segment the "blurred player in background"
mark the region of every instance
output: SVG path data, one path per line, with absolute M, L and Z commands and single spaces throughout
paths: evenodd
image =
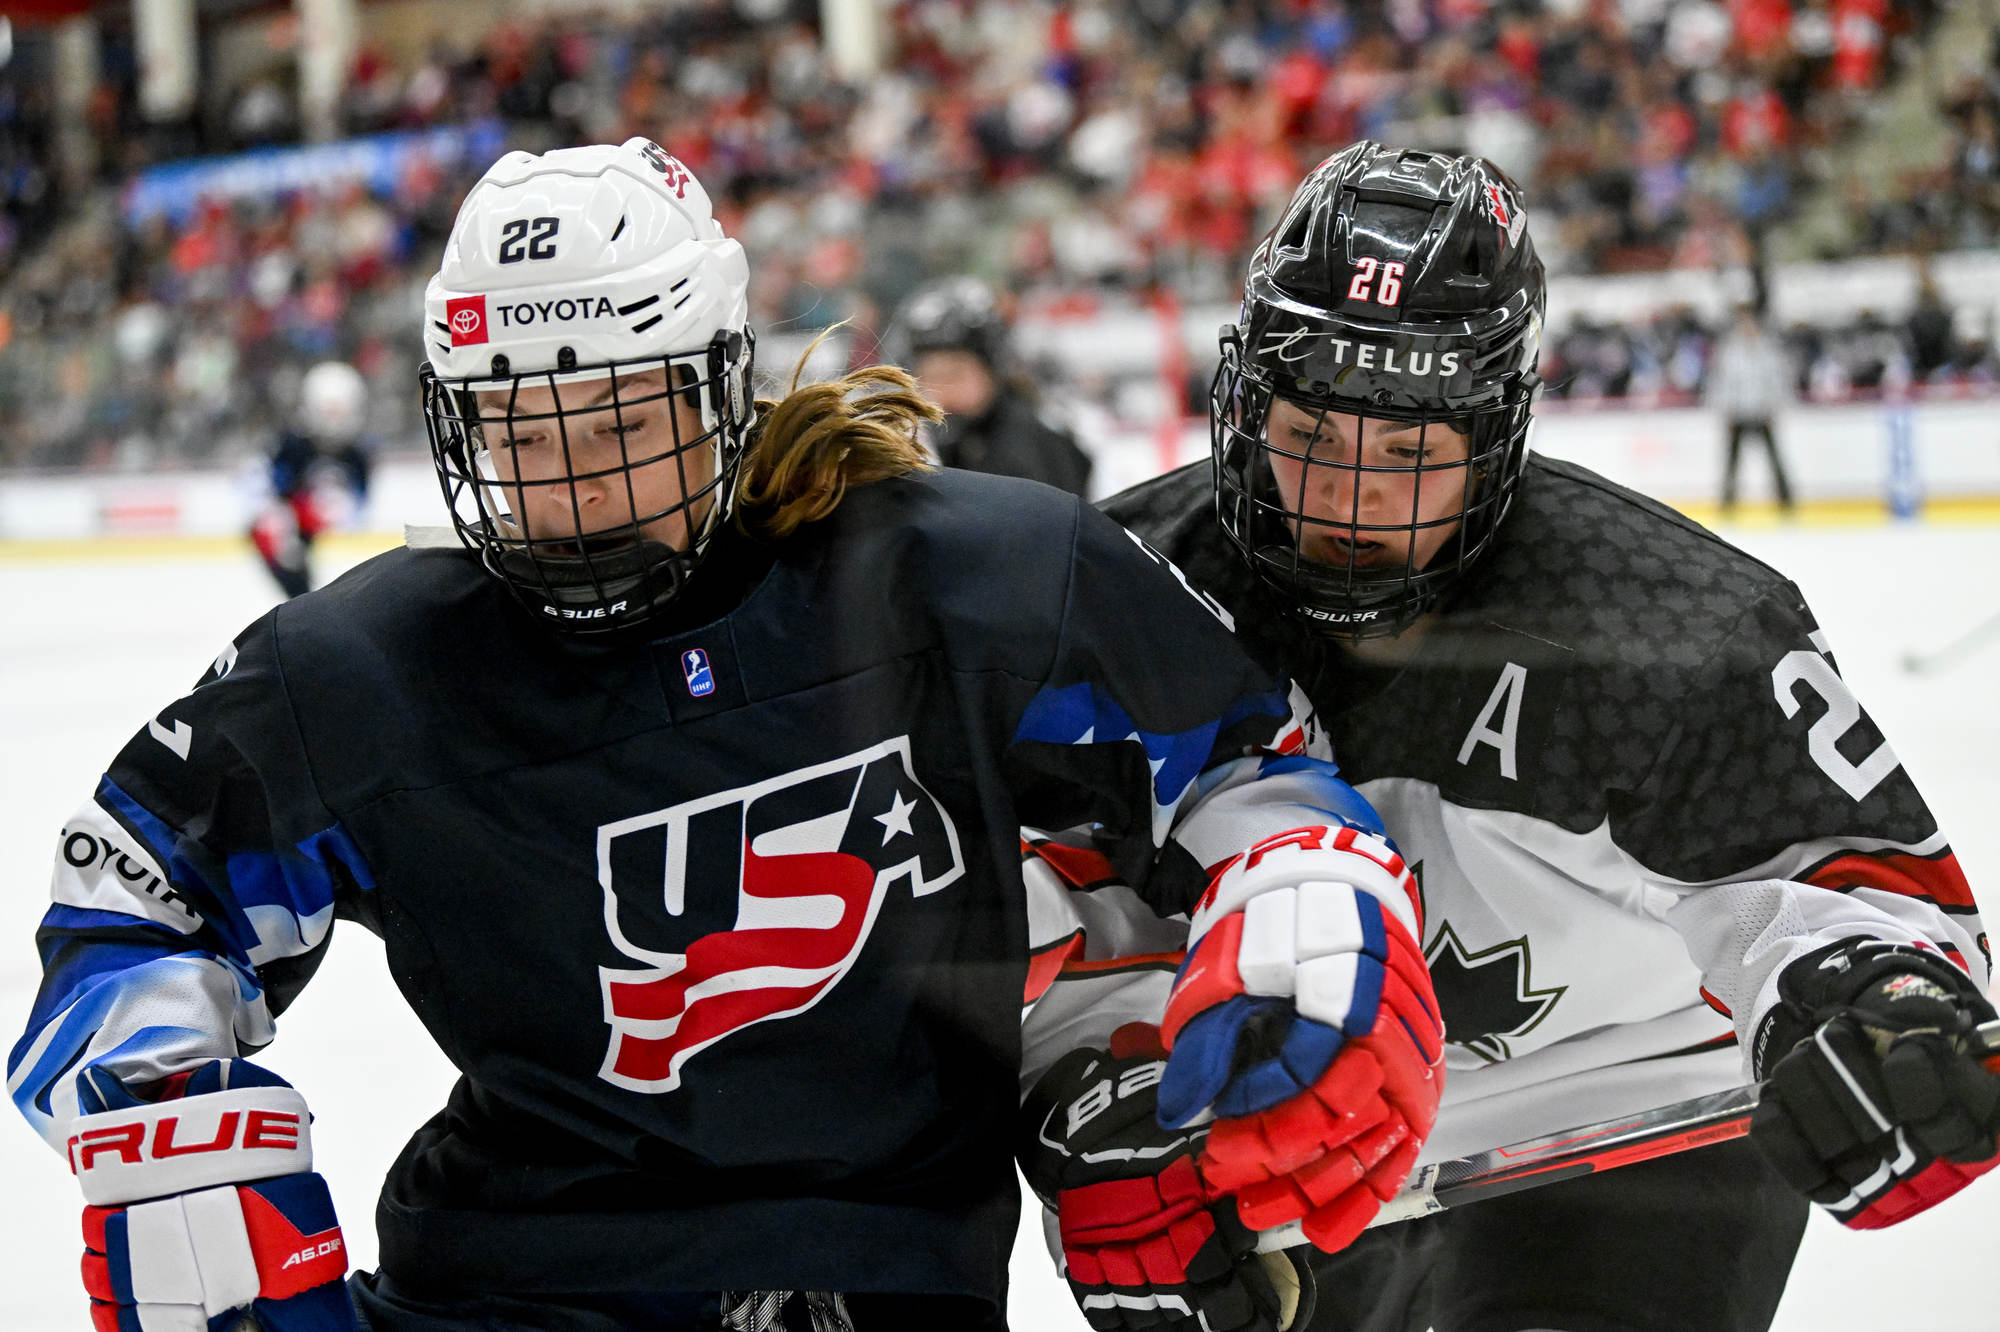
M 1212 609 L 1123 531 L 1073 498 L 1010 480 L 928 470 L 914 428 L 937 415 L 904 373 L 879 367 L 753 405 L 746 260 L 681 162 L 640 140 L 501 159 L 467 196 L 426 297 L 424 411 L 458 536 L 389 553 L 258 621 L 116 757 L 93 798 L 66 828 L 41 944 L 45 981 L 8 1070 L 14 1102 L 79 1174 L 86 1202 L 84 1277 L 98 1328 L 222 1328 L 247 1309 L 265 1332 L 439 1329 L 1001 1328 L 1019 1201 L 1011 1153 L 1030 924 L 1063 904 L 1023 900 L 1019 825 L 1082 826 L 1152 913 L 1188 911 L 1227 943 L 1261 899 L 1351 922 L 1414 915 L 1413 890 L 1366 805 L 1315 759 L 1294 690 L 1246 657 Z M 337 916 L 381 934 L 394 980 L 463 1078 L 391 1170 L 377 1214 L 382 1269 L 352 1280 L 299 1093 L 249 1059 L 317 967 Z M 1207 1028 L 1199 1049 L 1235 1096 L 1232 1035 Z
M 1213 458 L 1138 486 L 1104 505 L 1224 606 L 1253 656 L 1301 681 L 1316 705 L 1344 774 L 1387 817 L 1422 892 L 1422 948 L 1446 1022 L 1447 1093 L 1425 1155 L 1444 1159 L 1768 1078 L 1750 1141 L 1723 1144 L 1367 1232 L 1318 1233 L 1316 1329 L 1416 1332 L 1767 1328 L 1814 1199 L 1850 1227 L 1888 1226 L 1943 1200 L 1996 1163 L 2000 1083 L 1964 1053 L 1957 1036 L 1991 1016 L 1987 943 L 1966 880 L 1908 775 L 1837 673 L 1824 638 L 1793 584 L 1675 513 L 1580 468 L 1528 452 L 1545 284 L 1514 183 L 1490 163 L 1360 143 L 1325 161 L 1305 180 L 1249 265 L 1239 323 L 1226 327 L 1212 396 Z M 1358 1172 L 1300 1117 L 1236 1121 L 1223 1111 L 1198 1164 L 1211 1193 L 1234 1194 L 1247 1225 L 1266 1227 L 1288 1209 L 1280 1176 L 1310 1195 Z M 1207 1313 L 1186 1284 L 1127 1262 L 1119 1302 L 1086 1309 L 1097 1326 L 1193 1327 Z M 1097 986 L 1104 1025 L 1172 1003 L 1167 976 L 1130 959 L 1114 998 L 1109 960 L 1070 970 L 1050 988 Z M 1163 1123 L 1184 1117 L 1170 1069 L 1158 1095 Z
M 910 368 L 925 392 L 947 414 L 943 426 L 932 433 L 933 449 L 944 466 L 1040 481 L 1081 496 L 1086 495 L 1092 462 L 1068 432 L 1045 418 L 1025 377 L 1013 374 L 1010 331 L 991 286 L 973 277 L 951 277 L 921 289 L 903 306 L 886 342 L 898 361 Z
M 321 474 L 323 466 L 335 470 L 347 508 L 357 513 L 366 505 L 374 441 L 367 435 L 367 386 L 359 371 L 344 361 L 329 360 L 314 364 L 301 379 L 296 426 L 281 433 L 272 451 L 269 469 L 271 499 L 252 525 L 251 538 L 256 549 L 287 598 L 309 590 L 311 549 L 316 538 L 336 521 Z

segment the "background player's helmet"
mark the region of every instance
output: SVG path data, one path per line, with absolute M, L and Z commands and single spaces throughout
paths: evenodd
M 344 361 L 328 360 L 313 365 L 301 379 L 299 397 L 299 427 L 306 434 L 316 439 L 351 442 L 359 438 L 366 424 L 367 408 L 367 386 L 359 371 Z
M 1009 356 L 1009 329 L 994 289 L 983 280 L 969 276 L 951 276 L 925 286 L 911 296 L 899 312 L 885 341 L 885 350 L 898 364 L 914 365 L 916 358 L 927 352 L 961 350 L 975 355 L 992 370 L 1004 370 Z
M 460 538 L 540 619 L 579 635 L 613 632 L 647 619 L 681 590 L 732 508 L 737 473 L 754 413 L 745 254 L 714 218 L 707 193 L 683 165 L 651 141 L 636 137 L 622 144 L 505 155 L 486 172 L 461 205 L 439 271 L 426 288 L 424 406 L 434 461 Z M 498 483 L 491 450 L 507 444 L 510 428 L 532 420 L 557 437 L 565 464 L 586 430 L 628 439 L 627 421 L 670 397 L 699 408 L 700 434 L 683 439 L 677 420 L 669 450 L 636 457 L 626 445 L 617 468 L 582 473 L 567 465 L 553 485 L 612 477 L 625 481 L 632 510 L 640 509 L 633 469 L 674 464 L 684 482 L 677 503 L 659 512 L 636 511 L 619 530 L 556 538 L 532 531 L 513 509 L 522 485 Z M 619 389 L 634 375 L 664 370 L 670 391 L 637 398 Z M 643 528 L 680 515 L 689 538 L 678 548 L 648 537 Z M 553 394 L 554 410 L 515 411 L 519 393 Z M 688 471 L 704 450 L 710 466 Z
M 1249 263 L 1239 321 L 1222 329 L 1222 361 L 1211 388 L 1212 447 L 1219 521 L 1245 560 L 1294 612 L 1330 636 L 1352 638 L 1394 635 L 1440 601 L 1491 544 L 1525 467 L 1545 297 L 1544 271 L 1526 231 L 1519 190 L 1510 178 L 1484 159 L 1389 149 L 1367 140 L 1329 158 L 1307 177 Z M 1274 399 L 1286 399 L 1322 423 L 1339 416 L 1358 429 L 1383 419 L 1417 426 L 1424 446 L 1410 462 L 1387 466 L 1289 435 L 1274 444 L 1266 428 Z M 1316 531 L 1339 530 L 1408 554 L 1421 530 L 1455 523 L 1457 532 L 1419 569 L 1403 558 L 1388 562 L 1306 556 Z M 1360 494 L 1392 472 L 1409 488 L 1461 486 L 1462 512 L 1426 520 L 1412 499 L 1408 512 L 1362 520 Z M 1306 498 L 1311 478 L 1328 479 L 1342 467 L 1354 511 L 1330 516 Z M 1470 460 L 1434 465 L 1429 455 L 1444 425 L 1468 432 Z M 1273 457 L 1303 480 L 1293 493 L 1280 493 Z

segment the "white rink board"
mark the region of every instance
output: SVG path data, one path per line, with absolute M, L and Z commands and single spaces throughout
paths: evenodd
M 43 907 L 57 827 L 88 795 L 108 758 L 157 708 L 189 686 L 224 643 L 270 603 L 263 573 L 246 552 L 243 557 L 0 563 L 0 598 L 10 622 L 0 650 L 0 1027 L 12 1045 L 37 980 L 30 936 Z M 1736 534 L 1741 543 L 1801 581 L 1831 639 L 1844 673 L 1883 726 L 1948 831 L 1975 889 L 1992 902 L 2000 875 L 2000 642 L 1952 669 L 1918 682 L 1895 668 L 1904 650 L 1932 650 L 2000 609 L 2000 527 L 1881 527 L 1852 530 L 1763 530 Z M 391 988 L 376 941 L 344 924 L 322 973 L 280 1022 L 280 1040 L 260 1059 L 299 1085 L 316 1113 L 315 1138 L 357 1264 L 374 1264 L 373 1198 L 384 1170 L 410 1132 L 441 1105 L 451 1075 Z M 1779 1332 L 1997 1332 L 2000 1309 L 1991 1271 L 2000 1251 L 2000 1174 L 1933 1212 L 1892 1231 L 1857 1236 L 1816 1217 L 1778 1319 Z M 9 1114 L 0 1131 L 0 1327 L 8 1332 L 80 1332 L 90 1326 L 77 1276 L 79 1197 L 60 1160 Z M 1020 1332 L 1077 1332 L 1084 1327 L 1029 1229 L 1016 1253 L 1013 1325 Z
M 1935 497 L 2000 497 L 2000 397 L 1892 408 L 1880 404 L 1794 405 L 1777 420 L 1776 434 L 1795 493 L 1805 501 L 1879 499 L 1888 488 L 1892 411 L 1906 410 L 1919 490 Z M 230 535 L 246 530 L 265 495 L 261 463 L 248 462 L 233 470 L 162 471 L 143 474 L 82 473 L 0 476 L 0 541 L 92 538 L 106 533 Z M 1537 414 L 1531 444 L 1539 452 L 1585 465 L 1622 484 L 1677 503 L 1713 500 L 1720 488 L 1724 434 L 1719 418 L 1701 409 L 1582 409 L 1552 402 Z M 1207 457 L 1207 424 L 1191 420 L 1175 437 L 1174 459 L 1162 459 L 1157 432 L 1131 429 L 1083 412 L 1073 422 L 1078 438 L 1096 462 L 1091 485 L 1096 496 L 1109 495 L 1171 466 Z M 432 525 L 447 520 L 437 479 L 425 454 L 387 458 L 375 469 L 368 511 L 349 525 L 397 533 L 407 524 Z M 1771 494 L 1762 444 L 1748 449 L 1740 474 L 1743 498 L 1754 502 Z

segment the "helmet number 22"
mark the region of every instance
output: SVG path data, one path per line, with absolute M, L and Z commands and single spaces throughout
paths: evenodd
M 502 242 L 498 251 L 498 263 L 509 264 L 529 260 L 546 260 L 556 257 L 555 237 L 558 231 L 560 219 L 552 216 L 531 218 L 514 218 L 501 227 Z
M 1370 287 L 1374 285 L 1373 300 L 1378 304 L 1391 307 L 1400 303 L 1401 282 L 1406 266 L 1401 262 L 1382 262 L 1372 257 L 1363 257 L 1356 260 L 1356 270 L 1351 281 L 1348 296 L 1349 300 L 1366 302 L 1371 299 Z M 1380 284 L 1375 285 L 1378 267 L 1380 271 Z

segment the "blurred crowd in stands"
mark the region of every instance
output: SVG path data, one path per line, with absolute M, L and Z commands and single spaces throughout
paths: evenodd
M 1829 327 L 1801 322 L 1770 328 L 1780 341 L 1791 376 L 1786 395 L 1806 404 L 1921 396 L 1966 396 L 1991 393 L 2000 382 L 2000 366 L 1989 336 L 1961 337 L 1934 281 L 1925 278 L 1913 310 L 1896 322 L 1864 308 L 1852 321 Z M 1700 400 L 1726 320 L 1707 322 L 1681 307 L 1644 320 L 1613 324 L 1580 318 L 1549 339 L 1540 366 L 1553 398 L 1591 405 L 1610 399 L 1641 407 L 1685 407 Z
M 1527 183 L 1540 249 L 1558 274 L 1741 266 L 1811 191 L 1836 187 L 1839 151 L 1862 131 L 1870 98 L 1920 53 L 1944 10 L 1939 0 L 913 0 L 890 6 L 885 68 L 852 84 L 835 77 L 820 40 L 815 0 L 673 0 L 636 17 L 566 15 L 438 34 L 422 58 L 398 61 L 365 36 L 339 111 L 344 134 L 498 121 L 510 146 L 534 149 L 647 134 L 689 163 L 754 256 L 753 318 L 762 329 L 812 330 L 844 318 L 877 332 L 917 284 L 940 273 L 976 272 L 1009 293 L 1021 313 L 1048 315 L 1170 287 L 1182 302 L 1229 301 L 1249 246 L 1312 162 L 1359 136 L 1486 153 Z M 56 163 L 46 53 L 21 43 L 0 84 L 0 466 L 140 465 L 241 456 L 283 425 L 304 366 L 329 355 L 348 358 L 377 386 L 375 433 L 413 441 L 417 299 L 458 200 L 478 169 L 421 164 L 380 194 L 352 184 L 267 198 L 199 201 L 180 220 L 127 218 L 118 191 L 149 164 L 297 141 L 296 79 L 282 63 L 221 91 L 192 120 L 158 127 L 139 117 L 129 36 L 111 30 L 100 41 L 104 81 L 89 105 L 96 177 L 68 183 Z M 1945 96 L 1953 152 L 1882 196 L 1856 191 L 1836 253 L 1956 250 L 2000 241 L 2000 76 L 1990 63 Z M 1808 398 L 1905 382 L 1975 384 L 1993 379 L 1991 342 L 1941 336 L 1919 316 L 1786 331 Z M 1546 374 L 1558 395 L 1694 400 L 1714 332 L 1684 311 L 1633 324 L 1572 326 L 1551 344 Z

